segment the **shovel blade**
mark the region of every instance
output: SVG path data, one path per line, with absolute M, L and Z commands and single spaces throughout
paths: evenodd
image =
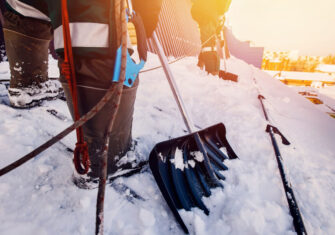
M 219 73 L 219 77 L 224 80 L 229 80 L 234 82 L 238 82 L 238 75 L 232 73 L 226 72 L 222 70 L 220 70 Z
M 184 136 L 159 143 L 154 147 L 150 154 L 149 163 L 151 170 L 161 192 L 177 221 L 181 226 L 185 233 L 189 233 L 187 227 L 179 214 L 178 209 L 184 209 L 188 211 L 195 207 L 197 207 L 204 211 L 205 214 L 209 214 L 209 211 L 202 200 L 203 196 L 207 197 L 211 195 L 210 189 L 213 187 L 205 173 L 204 163 L 194 138 L 194 133 Z M 199 135 L 205 147 L 209 161 L 216 176 L 219 179 L 224 180 L 224 176 L 220 172 L 228 169 L 224 163 L 225 160 L 238 158 L 228 142 L 226 138 L 226 129 L 224 124 L 220 123 L 197 132 Z

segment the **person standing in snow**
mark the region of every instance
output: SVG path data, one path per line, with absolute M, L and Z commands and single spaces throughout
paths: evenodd
M 6 46 L 10 66 L 11 78 L 9 92 L 9 98 L 12 106 L 20 108 L 32 107 L 42 100 L 57 97 L 62 86 L 64 90 L 68 106 L 72 115 L 74 111 L 69 87 L 65 77 L 61 74 L 60 79 L 61 86 L 55 81 L 50 81 L 47 74 L 48 62 L 48 49 L 50 41 L 53 37 L 54 46 L 59 58 L 59 69 L 64 59 L 64 47 L 61 8 L 61 1 L 47 0 L 6 0 L 7 9 L 4 13 L 4 30 Z M 90 1 L 70 0 L 68 4 L 68 11 L 70 19 L 71 37 L 77 82 L 78 104 L 80 115 L 84 115 L 96 105 L 110 87 L 113 76 L 116 47 L 116 28 L 111 16 L 114 12 L 114 1 L 98 0 Z M 117 164 L 115 155 L 121 156 L 129 150 L 132 144 L 131 134 L 134 105 L 139 79 L 137 79 L 131 88 L 124 87 L 119 108 L 110 140 L 110 150 L 108 154 L 108 174 L 113 174 L 120 168 L 130 169 L 138 164 L 137 159 L 133 162 L 128 162 L 123 165 Z M 113 97 L 98 114 L 83 126 L 84 138 L 88 145 L 89 154 L 91 165 L 86 180 L 93 180 L 99 177 L 100 169 L 100 152 L 103 145 L 105 130 L 109 124 L 111 111 L 113 107 Z M 134 10 L 142 17 L 147 36 L 151 36 L 157 24 L 162 0 L 133 0 Z
M 198 58 L 198 66 L 202 68 L 204 66 L 206 71 L 214 75 L 218 75 L 220 67 L 220 59 L 217 51 L 216 44 L 216 36 L 218 28 L 222 29 L 222 21 L 224 21 L 224 15 L 228 10 L 232 0 L 194 0 L 191 10 L 192 18 L 198 23 L 200 31 L 200 35 L 202 46 L 201 51 Z

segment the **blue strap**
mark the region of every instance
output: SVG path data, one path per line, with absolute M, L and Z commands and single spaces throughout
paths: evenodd
M 129 52 L 127 50 L 127 61 L 126 68 L 124 85 L 128 87 L 132 87 L 140 71 L 144 66 L 145 65 L 145 61 L 141 59 L 140 63 L 138 64 L 135 63 L 130 56 Z M 115 64 L 114 69 L 113 82 L 118 82 L 119 80 L 120 73 L 121 69 L 121 45 L 117 50 Z
M 141 53 L 141 50 L 139 50 L 140 58 L 141 59 L 139 64 L 136 64 L 132 59 L 127 49 L 127 60 L 126 65 L 125 78 L 124 85 L 128 87 L 132 87 L 140 71 L 144 66 L 146 61 L 145 61 L 147 57 L 146 55 L 146 51 L 145 50 L 145 54 Z M 117 49 L 116 53 L 115 64 L 114 69 L 113 82 L 118 82 L 119 80 L 120 73 L 121 69 L 121 46 Z M 135 27 L 136 33 L 143 34 L 144 30 L 142 21 L 140 21 L 141 23 L 142 28 L 139 29 L 135 26 L 138 25 L 134 23 Z M 129 18 L 129 14 L 126 14 L 126 19 L 128 23 L 129 21 L 130 20 L 138 20 L 138 19 L 136 15 L 134 11 L 132 17 L 133 18 Z M 138 38 L 138 40 L 143 41 L 145 41 L 146 37 L 141 36 L 143 37 Z

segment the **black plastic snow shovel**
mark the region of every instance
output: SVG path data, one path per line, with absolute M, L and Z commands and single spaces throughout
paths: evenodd
M 157 49 L 158 55 L 178 106 L 189 133 L 188 135 L 158 143 L 150 153 L 149 164 L 152 172 L 162 194 L 173 213 L 176 219 L 186 234 L 188 230 L 177 209 L 184 209 L 189 211 L 192 207 L 197 207 L 203 210 L 205 214 L 209 215 L 209 210 L 203 202 L 202 197 L 207 197 L 211 195 L 211 188 L 220 187 L 224 187 L 220 181 L 225 179 L 221 172 L 229 168 L 223 163 L 227 159 L 235 159 L 237 156 L 229 144 L 226 138 L 226 131 L 225 126 L 221 123 L 215 125 L 199 131 L 195 131 L 194 126 L 189 117 L 181 98 L 162 48 L 155 33 L 152 37 Z

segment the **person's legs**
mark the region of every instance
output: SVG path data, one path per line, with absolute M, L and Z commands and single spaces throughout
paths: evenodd
M 198 66 L 201 65 L 205 67 L 205 71 L 213 75 L 217 75 L 219 74 L 220 64 L 220 59 L 216 49 L 212 49 L 212 47 L 204 47 L 206 48 L 202 48 L 202 52 L 199 54 L 198 61 Z M 208 49 L 210 50 L 203 50 L 205 49 L 209 48 Z
M 45 99 L 50 99 L 57 98 L 61 89 L 61 87 L 58 81 L 50 81 L 48 77 L 48 49 L 50 41 L 52 38 L 52 31 L 50 23 L 39 20 L 21 16 L 7 10 L 4 14 L 4 25 L 3 29 L 5 39 L 6 51 L 10 67 L 11 77 L 9 92 L 9 99 L 12 106 L 19 108 L 27 108 L 35 106 Z
M 216 47 L 216 24 L 210 22 L 206 22 L 208 23 L 200 25 L 199 24 L 202 47 L 201 51 L 198 58 L 198 66 L 200 67 L 204 66 L 206 71 L 211 74 L 216 75 L 219 73 L 220 65 L 220 59 L 217 52 Z

